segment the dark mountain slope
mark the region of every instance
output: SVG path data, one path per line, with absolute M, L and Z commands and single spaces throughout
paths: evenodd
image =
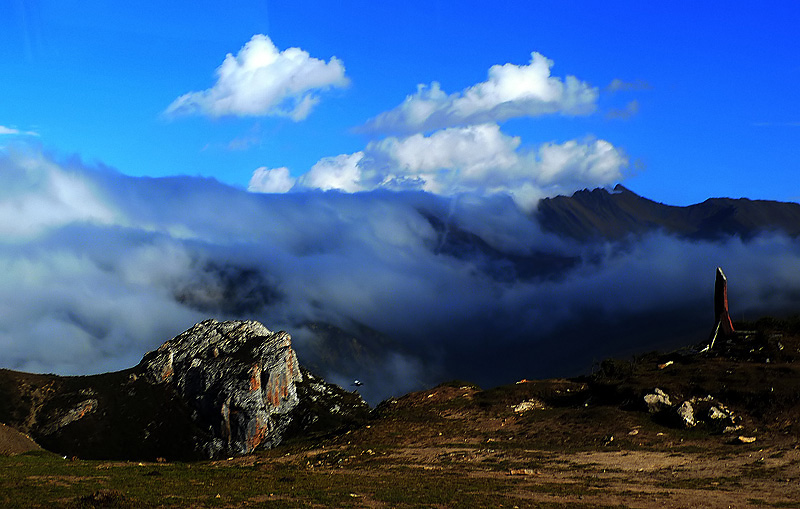
M 604 189 L 585 190 L 574 193 L 571 197 L 560 196 L 541 200 L 535 214 L 545 230 L 582 240 L 605 239 L 619 239 L 631 234 L 638 235 L 654 230 L 660 230 L 683 237 L 714 240 L 723 237 L 733 235 L 749 238 L 764 232 L 775 231 L 794 236 L 800 235 L 800 204 L 795 203 L 745 199 L 713 198 L 698 204 L 683 207 L 666 205 L 642 197 L 618 184 L 612 193 Z

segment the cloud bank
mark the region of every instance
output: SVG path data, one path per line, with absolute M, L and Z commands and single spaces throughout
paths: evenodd
M 92 183 L 72 172 L 66 170 L 40 155 L 15 159 L 4 158 L 0 159 L 0 168 L 2 185 L 0 185 L 0 236 L 7 240 L 25 239 L 37 236 L 50 229 L 74 222 L 94 222 L 109 225 L 113 220 L 115 212 L 100 199 Z
M 156 179 L 132 177 L 29 153 L 0 156 L 0 190 L 0 217 L 0 367 L 75 375 L 124 368 L 137 364 L 142 355 L 204 318 L 248 318 L 292 333 L 301 362 L 345 386 L 355 377 L 366 382 L 360 390 L 372 402 L 450 378 L 470 379 L 487 386 L 526 378 L 577 373 L 604 356 L 703 341 L 712 325 L 714 268 L 723 265 L 730 282 L 730 299 L 734 319 L 797 310 L 800 303 L 800 241 L 773 234 L 744 241 L 735 236 L 719 242 L 690 241 L 656 233 L 619 242 L 584 245 L 541 231 L 534 215 L 523 212 L 509 196 L 464 194 L 447 197 L 422 191 L 388 192 L 380 189 L 352 194 L 317 190 L 280 194 L 247 193 L 208 179 L 181 177 Z M 348 156 L 325 163 L 350 169 Z M 410 158 L 408 164 L 424 168 L 429 163 Z
M 320 99 L 317 93 L 334 87 L 345 87 L 348 83 L 342 62 L 334 56 L 327 62 L 310 56 L 308 52 L 296 47 L 280 51 L 266 35 L 256 34 L 236 55 L 228 54 L 221 65 L 216 71 L 217 81 L 211 88 L 201 91 L 187 93 L 177 98 L 164 112 L 168 116 L 199 114 L 217 117 L 228 115 L 243 116 L 284 116 L 296 121 L 305 119 Z
M 400 105 L 369 120 L 362 129 L 367 131 L 396 133 L 423 132 L 448 127 L 496 122 L 518 117 L 532 117 L 557 113 L 565 115 L 583 115 L 595 112 L 599 89 L 570 75 L 563 79 L 551 76 L 552 61 L 534 51 L 529 64 L 520 66 L 512 64 L 494 65 L 489 69 L 487 80 L 452 94 L 445 93 L 438 82 L 418 86 L 416 93 L 408 96 Z

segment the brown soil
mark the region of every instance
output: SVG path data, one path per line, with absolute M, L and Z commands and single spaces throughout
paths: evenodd
M 423 475 L 427 480 L 439 478 L 445 483 L 454 476 L 481 480 L 489 486 L 501 486 L 512 480 L 511 489 L 503 493 L 506 507 L 595 507 L 616 506 L 642 508 L 681 507 L 800 507 L 800 437 L 759 432 L 755 443 L 737 444 L 728 435 L 713 435 L 701 430 L 682 430 L 654 424 L 645 412 L 603 408 L 546 408 L 518 414 L 511 409 L 477 409 L 474 405 L 480 394 L 475 388 L 440 387 L 396 400 L 380 420 L 331 442 L 308 448 L 299 445 L 265 453 L 273 461 L 303 466 L 315 475 L 363 480 L 352 487 L 364 507 L 392 507 L 376 499 L 364 477 L 403 479 L 404 483 Z M 240 458 L 235 462 L 254 462 L 253 458 Z
M 31 438 L 1 423 L 0 424 L 0 455 L 5 456 L 13 455 L 35 450 L 41 449 Z

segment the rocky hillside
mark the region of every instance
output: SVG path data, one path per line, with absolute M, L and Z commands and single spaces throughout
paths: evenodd
M 0 421 L 28 434 L 44 447 L 64 455 L 91 458 L 170 459 L 214 458 L 247 454 L 255 450 L 273 447 L 294 434 L 330 431 L 360 423 L 367 415 L 369 408 L 358 395 L 322 381 L 300 367 L 288 333 L 271 331 L 256 321 L 219 322 L 208 320 L 198 324 L 146 355 L 137 367 L 123 371 L 91 376 L 65 377 L 0 370 Z

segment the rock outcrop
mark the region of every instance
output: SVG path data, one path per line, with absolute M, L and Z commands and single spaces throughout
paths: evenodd
M 139 366 L 140 374 L 153 384 L 167 384 L 187 404 L 197 425 L 206 429 L 212 438 L 203 447 L 205 454 L 210 457 L 247 454 L 258 448 L 268 448 L 279 444 L 291 418 L 291 412 L 299 403 L 295 384 L 303 380 L 289 334 L 285 332 L 272 332 L 256 321 L 221 322 L 208 320 L 196 325 L 145 356 Z
M 286 439 L 310 434 L 325 435 L 363 423 L 368 418 L 369 406 L 357 395 L 316 377 L 300 367 L 287 332 L 272 332 L 258 322 L 207 320 L 196 325 L 146 355 L 137 366 L 124 371 L 81 377 L 64 377 L 0 370 L 0 421 L 31 437 L 44 448 L 70 457 L 141 460 L 218 458 L 248 454 L 255 450 L 274 447 Z

